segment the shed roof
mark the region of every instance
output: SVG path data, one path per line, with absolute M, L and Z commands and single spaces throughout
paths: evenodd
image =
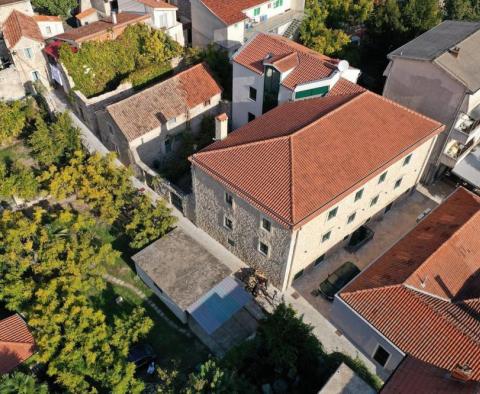
M 185 310 L 206 293 L 230 274 L 231 270 L 224 265 L 201 245 L 177 227 L 172 231 L 133 256 L 132 259 L 176 305 Z

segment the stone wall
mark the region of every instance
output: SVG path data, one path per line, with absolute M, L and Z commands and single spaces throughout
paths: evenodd
M 192 179 L 195 203 L 195 219 L 196 225 L 204 230 L 247 264 L 263 272 L 272 282 L 276 286 L 281 287 L 287 263 L 291 240 L 291 232 L 273 221 L 273 219 L 266 217 L 232 192 L 228 191 L 233 197 L 233 209 L 225 201 L 225 195 L 226 189 L 221 184 L 210 177 L 197 167 L 192 166 Z M 257 248 L 260 240 L 269 246 L 269 256 L 262 255 Z M 268 232 L 260 227 L 262 217 L 268 218 L 272 225 L 271 231 Z M 224 216 L 233 221 L 233 230 L 227 229 L 224 225 Z M 229 243 L 228 239 L 234 242 L 234 246 Z

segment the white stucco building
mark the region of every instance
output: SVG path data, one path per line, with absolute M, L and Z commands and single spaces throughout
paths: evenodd
M 56 35 L 64 33 L 63 23 L 62 19 L 57 16 L 43 15 L 34 15 L 33 18 L 37 23 L 37 24 L 40 29 L 43 39 L 47 39 Z
M 209 72 L 204 64 L 198 64 L 168 79 L 116 103 L 106 106 L 105 110 L 96 112 L 98 121 L 100 138 L 110 150 L 117 152 L 120 160 L 126 165 L 135 165 L 140 176 L 150 172 L 154 162 L 161 161 L 170 157 L 180 145 L 182 133 L 186 131 L 193 132 L 198 132 L 203 116 L 209 114 L 216 115 L 221 98 L 221 89 Z
M 339 246 L 344 246 L 350 242 L 352 236 L 375 216 L 389 211 L 398 199 L 408 196 L 420 179 L 437 136 L 444 128 L 441 124 L 367 91 L 289 102 L 275 108 L 192 156 L 192 172 L 196 224 L 225 246 L 246 263 L 260 270 L 279 288 L 283 290 L 312 267 L 322 263 L 326 255 Z
M 183 46 L 185 45 L 185 41 L 182 23 L 177 20 L 177 12 L 178 8 L 176 6 L 161 0 L 118 0 L 119 12 L 130 12 L 142 14 L 148 14 L 150 17 L 150 24 L 153 28 L 162 30 L 166 33 L 173 39 Z
M 259 0 L 241 0 L 237 1 L 225 0 L 191 0 L 192 40 L 194 46 L 204 46 L 214 43 L 232 53 L 247 41 L 256 32 L 275 33 L 289 37 L 295 36 L 304 14 L 304 0 L 275 0 L 271 1 Z
M 355 85 L 360 74 L 360 70 L 350 67 L 348 62 L 330 58 L 320 54 L 280 35 L 258 33 L 239 49 L 232 59 L 233 65 L 232 124 L 234 129 L 240 127 L 278 105 L 289 101 L 302 100 L 308 98 L 350 93 L 360 88 Z
M 377 373 L 385 380 L 399 365 L 406 356 L 418 361 L 414 364 L 419 368 L 415 377 L 395 382 L 386 393 L 434 393 L 445 392 L 456 393 L 477 392 L 480 384 L 480 346 L 478 340 L 480 321 L 478 317 L 480 310 L 480 251 L 478 247 L 478 230 L 480 226 L 480 197 L 460 187 L 411 231 L 362 272 L 336 295 L 331 312 L 332 322 L 377 366 Z M 423 372 L 422 363 L 442 370 L 433 376 Z
M 29 16 L 33 16 L 34 14 L 32 6 L 30 0 L 2 0 L 0 3 L 0 27 L 2 27 L 5 21 L 9 16 L 11 12 L 15 10 Z
M 444 21 L 439 25 L 389 54 L 390 62 L 385 72 L 387 78 L 384 90 L 384 96 L 389 98 L 441 122 L 447 126 L 445 132 L 440 135 L 423 181 L 428 183 L 450 168 L 455 174 L 457 165 L 466 158 L 480 141 L 480 22 Z M 480 188 L 480 160 L 477 159 L 471 166 L 471 172 L 478 172 L 475 186 Z M 463 171 L 459 171 L 458 176 L 463 177 Z

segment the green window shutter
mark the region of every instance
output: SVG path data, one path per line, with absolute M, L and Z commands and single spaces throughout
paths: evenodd
M 295 99 L 300 99 L 315 96 L 323 96 L 327 94 L 329 90 L 329 85 L 301 91 L 295 93 Z
M 260 8 L 255 8 L 254 11 L 254 16 L 258 16 L 260 13 Z

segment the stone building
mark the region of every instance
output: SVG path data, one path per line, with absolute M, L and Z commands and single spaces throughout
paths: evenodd
M 32 6 L 30 0 L 2 0 L 0 3 L 0 27 L 4 25 L 5 20 L 10 16 L 11 12 L 15 10 L 29 16 L 33 16 L 34 14 Z
M 477 180 L 475 186 L 480 189 L 480 156 L 469 155 L 480 142 L 480 22 L 444 21 L 439 25 L 389 54 L 390 63 L 384 73 L 387 78 L 383 95 L 446 125 L 446 130 L 439 137 L 424 178 L 425 182 L 429 183 L 447 170 L 451 170 L 461 177 L 470 172 L 477 173 L 474 177 L 464 176 Z M 472 163 L 464 169 L 459 165 L 468 155 Z
M 330 58 L 312 50 L 284 37 L 274 34 L 257 34 L 237 51 L 233 58 L 233 75 L 232 122 L 234 129 L 240 127 L 276 106 L 288 101 L 292 101 L 321 96 L 345 94 L 361 90 L 361 88 L 355 85 L 360 74 L 360 70 L 350 67 L 348 62 Z
M 204 64 L 198 64 L 168 79 L 114 104 L 107 106 L 104 111 L 97 112 L 98 123 L 100 127 L 100 138 L 109 149 L 117 152 L 120 160 L 126 165 L 137 165 L 141 175 L 144 170 L 140 167 L 152 167 L 156 160 L 161 161 L 171 156 L 179 145 L 181 134 L 186 131 L 195 133 L 199 130 L 202 117 L 208 114 L 215 115 L 219 110 L 222 90 Z
M 472 383 L 470 393 L 478 392 L 480 381 L 480 345 L 478 340 L 480 332 L 480 250 L 478 246 L 480 223 L 480 197 L 460 187 L 412 230 L 355 278 L 335 296 L 331 313 L 332 321 L 377 367 L 377 373 L 385 380 L 402 361 L 412 365 L 412 361 L 421 370 L 427 366 L 429 373 L 403 380 L 398 380 L 385 392 L 410 393 L 464 392 L 454 387 L 462 388 L 467 382 Z M 448 383 L 452 379 L 457 381 Z
M 207 232 L 246 263 L 264 272 L 277 287 L 284 290 L 308 269 L 321 263 L 334 248 L 348 244 L 352 236 L 373 217 L 389 211 L 397 200 L 409 194 L 419 181 L 436 138 L 443 129 L 441 124 L 368 91 L 345 95 L 324 97 L 286 103 L 277 107 L 192 156 L 193 191 L 195 200 L 196 224 Z

